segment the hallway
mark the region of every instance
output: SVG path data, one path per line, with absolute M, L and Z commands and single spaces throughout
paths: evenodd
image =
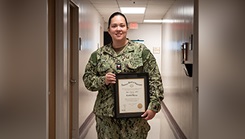
M 244 1 L 238 0 L 214 0 L 210 1 L 204 0 L 173 0 L 174 2 L 169 9 L 163 9 L 161 5 L 154 5 L 168 12 L 160 18 L 166 21 L 179 21 L 166 23 L 138 24 L 138 30 L 129 30 L 129 39 L 142 39 L 149 48 L 155 54 L 160 66 L 163 77 L 165 96 L 164 103 L 176 122 L 172 121 L 171 116 L 162 112 L 158 113 L 155 119 L 150 122 L 152 129 L 149 134 L 149 139 L 175 139 L 178 130 L 172 131 L 177 124 L 188 139 L 245 139 L 245 111 L 243 107 L 245 103 L 245 73 L 244 53 L 245 36 Z M 76 122 L 70 120 L 71 100 L 69 86 L 72 80 L 69 76 L 69 66 L 70 62 L 68 56 L 69 52 L 70 21 L 70 10 L 69 3 L 74 2 L 79 8 L 79 65 L 79 78 L 82 77 L 84 65 L 92 52 L 102 45 L 103 31 L 107 30 L 106 24 L 102 17 L 90 2 L 95 0 L 24 0 L 18 1 L 2 0 L 0 6 L 0 56 L 0 139 L 71 139 L 74 133 L 74 139 L 78 139 L 78 130 L 91 112 L 96 97 L 96 93 L 87 92 L 79 83 L 79 100 L 79 109 L 74 115 Z M 82 139 L 92 139 L 96 138 L 94 122 L 84 135 Z M 187 77 L 184 70 L 186 62 L 193 64 L 193 77 Z M 182 50 L 187 42 L 190 46 L 187 52 Z M 51 92 L 54 97 L 50 100 Z M 152 2 L 161 0 L 147 0 Z M 75 127 L 71 128 L 72 123 Z
M 193 115 L 196 110 L 193 106 L 196 102 L 192 100 L 197 96 L 193 96 L 193 82 L 198 79 L 196 78 L 187 77 L 183 69 L 184 64 L 182 62 L 182 50 L 181 45 L 185 42 L 192 45 L 190 38 L 193 33 L 193 1 L 176 1 L 166 15 L 166 18 L 174 19 L 178 12 L 180 10 L 184 20 L 189 22 L 171 23 L 138 23 L 138 29 L 129 29 L 127 35 L 130 40 L 143 40 L 144 44 L 152 51 L 158 63 L 159 69 L 161 70 L 165 97 L 162 104 L 165 108 L 160 111 L 153 120 L 149 121 L 152 129 L 150 130 L 148 138 L 151 139 L 184 139 L 192 137 L 193 128 L 195 123 Z M 80 80 L 79 89 L 79 124 L 80 130 L 79 134 L 81 139 L 92 139 L 96 137 L 95 128 L 95 122 L 93 122 L 94 118 L 89 116 L 93 108 L 96 96 L 96 92 L 89 92 L 84 86 L 81 78 L 82 78 L 85 67 L 85 65 L 89 58 L 91 53 L 104 44 L 101 42 L 101 38 L 103 39 L 103 35 L 101 36 L 97 32 L 107 32 L 107 23 L 101 17 L 97 10 L 89 3 L 81 2 L 80 25 L 79 35 L 81 38 L 81 51 L 79 51 L 79 67 L 80 71 L 79 76 Z M 186 62 L 193 63 L 193 57 L 194 49 L 186 49 Z M 188 16 L 183 16 L 186 14 L 185 11 L 189 11 Z M 89 22 L 90 26 L 86 26 Z M 184 33 L 187 35 L 180 35 Z

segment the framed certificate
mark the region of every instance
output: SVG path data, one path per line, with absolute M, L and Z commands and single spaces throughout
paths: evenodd
M 115 95 L 115 117 L 118 118 L 126 118 L 141 117 L 141 116 L 146 110 L 148 106 L 149 102 L 149 77 L 148 73 L 119 73 L 117 74 L 116 74 Z

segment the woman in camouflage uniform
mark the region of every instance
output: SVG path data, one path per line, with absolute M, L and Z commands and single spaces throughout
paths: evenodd
M 85 74 L 83 76 L 84 83 L 87 89 L 93 91 L 98 91 L 98 92 L 93 111 L 96 117 L 96 128 L 98 139 L 146 139 L 150 127 L 147 121 L 152 119 L 155 115 L 161 108 L 160 102 L 163 100 L 163 88 L 161 76 L 155 59 L 153 55 L 150 51 L 144 44 L 133 42 L 127 39 L 128 24 L 125 15 L 119 12 L 114 12 L 110 17 L 108 23 L 108 32 L 112 38 L 112 42 L 98 49 L 92 53 L 90 58 L 86 66 L 85 70 Z M 147 109 L 142 116 L 142 118 L 124 118 L 116 119 L 114 109 L 114 91 L 113 86 L 116 82 L 115 73 L 120 73 L 125 71 L 126 73 L 133 72 L 138 73 L 143 72 L 147 72 L 149 75 L 149 88 L 150 102 Z

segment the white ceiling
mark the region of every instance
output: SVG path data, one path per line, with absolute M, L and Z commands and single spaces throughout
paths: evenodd
M 146 7 L 145 14 L 125 14 L 129 23 L 132 22 L 143 23 L 143 20 L 148 19 L 162 19 L 166 13 L 171 7 L 176 0 L 90 0 L 91 4 L 94 6 L 104 19 L 105 22 L 108 22 L 109 17 L 113 12 L 120 11 L 119 7 Z

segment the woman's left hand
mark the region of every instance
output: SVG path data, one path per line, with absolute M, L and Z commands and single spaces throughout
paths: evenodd
M 156 113 L 157 112 L 155 112 L 151 110 L 146 110 L 144 114 L 140 116 L 146 120 L 150 120 L 153 119 Z

